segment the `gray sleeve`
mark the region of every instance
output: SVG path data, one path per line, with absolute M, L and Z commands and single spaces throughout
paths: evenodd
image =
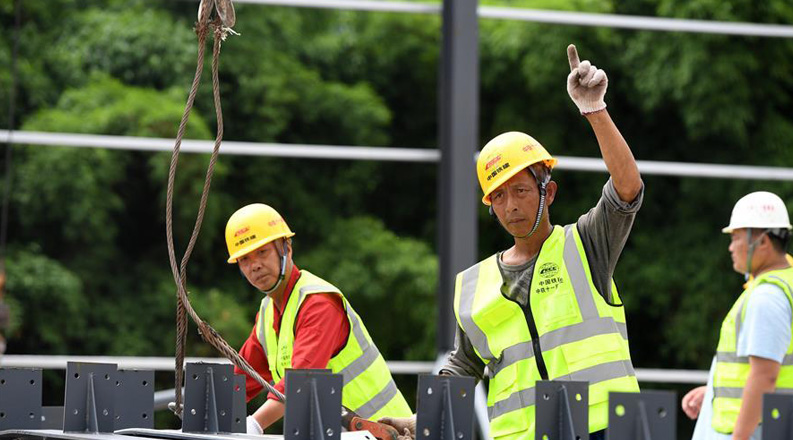
M 440 375 L 459 376 L 467 376 L 474 377 L 477 382 L 483 379 L 485 366 L 484 363 L 475 352 L 473 347 L 466 335 L 458 325 L 456 329 L 455 340 L 455 348 L 449 355 L 445 364 L 440 370 Z
M 611 296 L 611 280 L 617 263 L 631 230 L 634 220 L 643 200 L 644 186 L 643 182 L 639 193 L 634 200 L 628 203 L 620 199 L 611 179 L 603 187 L 602 195 L 596 206 L 580 217 L 576 223 L 589 264 L 594 284 L 600 293 L 609 303 L 613 302 Z

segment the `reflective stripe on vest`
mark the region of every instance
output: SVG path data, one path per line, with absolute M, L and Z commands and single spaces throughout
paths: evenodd
M 607 422 L 607 391 L 639 391 L 628 350 L 627 331 L 622 308 L 609 306 L 600 295 L 591 280 L 588 263 L 575 225 L 563 228 L 557 226 L 544 244 L 535 264 L 530 295 L 531 307 L 537 324 L 540 345 L 550 379 L 589 381 L 592 398 L 590 409 L 590 431 L 604 429 Z M 458 275 L 455 287 L 455 313 L 460 326 L 471 342 L 476 352 L 486 365 L 491 381 L 488 397 L 488 413 L 491 420 L 491 433 L 496 439 L 533 437 L 535 393 L 534 382 L 540 379 L 525 316 L 520 306 L 501 294 L 502 280 L 495 254 Z M 619 296 L 612 284 L 612 296 L 618 300 Z
M 344 387 L 342 391 L 343 404 L 365 418 L 376 416 L 406 417 L 412 414 L 406 402 L 396 386 L 384 361 L 377 348 L 370 338 L 360 318 L 337 288 L 306 271 L 301 271 L 301 275 L 293 289 L 285 307 L 278 336 L 272 326 L 274 309 L 269 297 L 265 297 L 262 301 L 259 317 L 257 334 L 267 357 L 271 373 L 275 381 L 279 381 L 284 375 L 286 368 L 290 368 L 294 337 L 294 327 L 298 313 L 307 295 L 318 293 L 334 293 L 340 296 L 350 324 L 350 336 L 344 348 L 330 360 L 327 366 L 335 373 L 343 375 Z
M 263 316 L 266 312 L 270 302 L 271 302 L 271 298 L 269 296 L 265 295 L 261 302 L 259 314 L 257 320 L 257 336 L 260 343 L 263 348 L 264 353 L 266 358 L 268 356 L 268 351 L 266 341 L 265 329 Z
M 737 340 L 741 332 L 746 312 L 746 306 L 754 288 L 764 283 L 776 284 L 786 295 L 793 309 L 793 268 L 766 272 L 750 282 L 746 289 L 736 301 L 722 323 L 719 342 L 716 355 L 716 363 L 713 381 L 714 390 L 713 411 L 711 425 L 715 431 L 725 434 L 732 434 L 741 406 L 742 394 L 750 372 L 750 358 L 737 355 Z M 793 394 L 793 341 L 791 341 L 782 362 L 776 385 L 775 392 Z M 793 321 L 790 326 L 793 330 Z

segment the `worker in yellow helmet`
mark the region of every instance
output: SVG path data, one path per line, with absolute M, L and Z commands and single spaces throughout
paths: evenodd
M 364 418 L 374 419 L 386 416 L 400 417 L 412 414 L 411 410 L 395 384 L 383 358 L 371 338 L 361 319 L 338 288 L 308 271 L 298 269 L 292 259 L 291 237 L 295 235 L 278 212 L 265 204 L 251 204 L 240 209 L 231 216 L 226 226 L 225 235 L 229 254 L 228 263 L 236 263 L 249 283 L 264 293 L 253 330 L 239 352 L 265 380 L 274 382 L 277 390 L 284 392 L 285 369 L 326 368 L 343 376 L 342 404 Z M 263 430 L 283 416 L 285 406 L 272 395 L 247 421 L 247 433 L 262 434 Z M 258 394 L 263 387 L 250 377 L 246 378 L 247 401 Z M 244 374 L 242 370 L 236 369 L 236 374 Z
M 551 178 L 551 172 L 557 162 L 538 141 L 524 133 L 510 132 L 499 135 L 485 145 L 477 160 L 478 179 L 483 192 L 482 201 L 512 238 L 513 245 L 458 274 L 455 286 L 454 309 L 458 324 L 454 349 L 440 374 L 472 376 L 482 380 L 486 370 L 490 378 L 487 403 L 491 437 L 497 440 L 535 440 L 535 383 L 539 380 L 572 380 L 589 382 L 589 431 L 593 440 L 603 440 L 608 418 L 608 393 L 612 391 L 634 392 L 639 389 L 630 357 L 624 311 L 612 275 L 642 200 L 643 184 L 631 151 L 607 112 L 604 97 L 607 86 L 606 74 L 588 61 L 579 62 L 575 46 L 567 48 L 570 68 L 567 85 L 569 95 L 593 128 L 610 175 L 597 205 L 568 226 L 552 226 L 549 209 L 556 200 L 557 184 Z M 384 420 L 399 429 L 415 427 L 415 419 Z
M 762 395 L 770 392 L 793 393 L 793 307 L 793 270 L 790 259 L 785 250 L 790 239 L 791 226 L 786 205 L 776 194 L 760 191 L 745 195 L 734 205 L 729 225 L 722 230 L 731 235 L 729 250 L 735 271 L 742 274 L 748 282 L 721 325 L 719 341 L 712 364 L 707 385 L 695 388 L 683 397 L 682 406 L 685 413 L 697 422 L 693 436 L 693 440 L 758 440 L 762 439 L 761 419 Z

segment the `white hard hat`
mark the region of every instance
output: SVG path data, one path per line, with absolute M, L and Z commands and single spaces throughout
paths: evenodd
M 780 197 L 770 192 L 762 191 L 758 191 L 746 195 L 740 199 L 736 203 L 733 209 L 729 225 L 721 230 L 725 233 L 731 233 L 734 229 L 747 228 L 770 229 L 777 228 L 791 230 L 791 226 L 786 205 Z

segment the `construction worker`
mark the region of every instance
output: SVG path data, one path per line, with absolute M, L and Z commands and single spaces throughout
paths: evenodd
M 631 150 L 610 118 L 604 101 L 607 85 L 606 73 L 586 61 L 580 62 L 575 47 L 570 44 L 568 55 L 571 70 L 567 84 L 569 95 L 593 128 L 611 178 L 605 185 L 598 204 L 574 223 L 566 226 L 552 226 L 548 212 L 557 195 L 557 184 L 551 180 L 551 171 L 557 162 L 538 141 L 523 133 L 509 131 L 494 138 L 481 150 L 476 166 L 484 203 L 502 226 L 513 238 L 513 246 L 486 259 L 457 275 L 455 287 L 454 309 L 458 324 L 454 348 L 440 374 L 483 378 L 486 366 L 490 380 L 487 401 L 491 436 L 498 440 L 535 440 L 535 383 L 539 380 L 572 380 L 589 382 L 589 431 L 593 440 L 603 440 L 607 421 L 608 393 L 612 391 L 639 391 L 630 357 L 624 311 L 612 275 L 642 200 L 643 184 Z M 415 418 L 380 420 L 399 429 L 415 429 Z
M 385 362 L 360 318 L 338 288 L 307 271 L 298 269 L 293 262 L 291 240 L 294 234 L 278 212 L 265 204 L 251 204 L 236 211 L 229 219 L 225 232 L 229 255 L 228 263 L 236 263 L 246 279 L 264 294 L 253 330 L 239 352 L 265 380 L 275 382 L 275 388 L 284 393 L 284 377 L 286 369 L 326 368 L 343 375 L 342 404 L 364 418 L 399 417 L 411 414 L 411 410 L 395 384 Z M 285 406 L 270 393 L 267 401 L 247 421 L 247 433 L 262 434 L 263 430 L 283 416 Z M 246 394 L 248 402 L 264 388 L 255 380 L 246 377 Z M 236 374 L 243 374 L 242 370 L 236 369 Z
M 722 323 L 719 341 L 706 386 L 696 387 L 682 398 L 682 409 L 692 419 L 698 419 L 692 439 L 699 440 L 761 440 L 761 414 L 763 394 L 773 392 L 793 393 L 793 345 L 791 338 L 793 291 L 793 270 L 785 250 L 791 235 L 791 226 L 786 205 L 777 195 L 769 192 L 753 192 L 741 198 L 734 206 L 729 225 L 722 230 L 732 236 L 729 247 L 734 270 L 750 280 Z

